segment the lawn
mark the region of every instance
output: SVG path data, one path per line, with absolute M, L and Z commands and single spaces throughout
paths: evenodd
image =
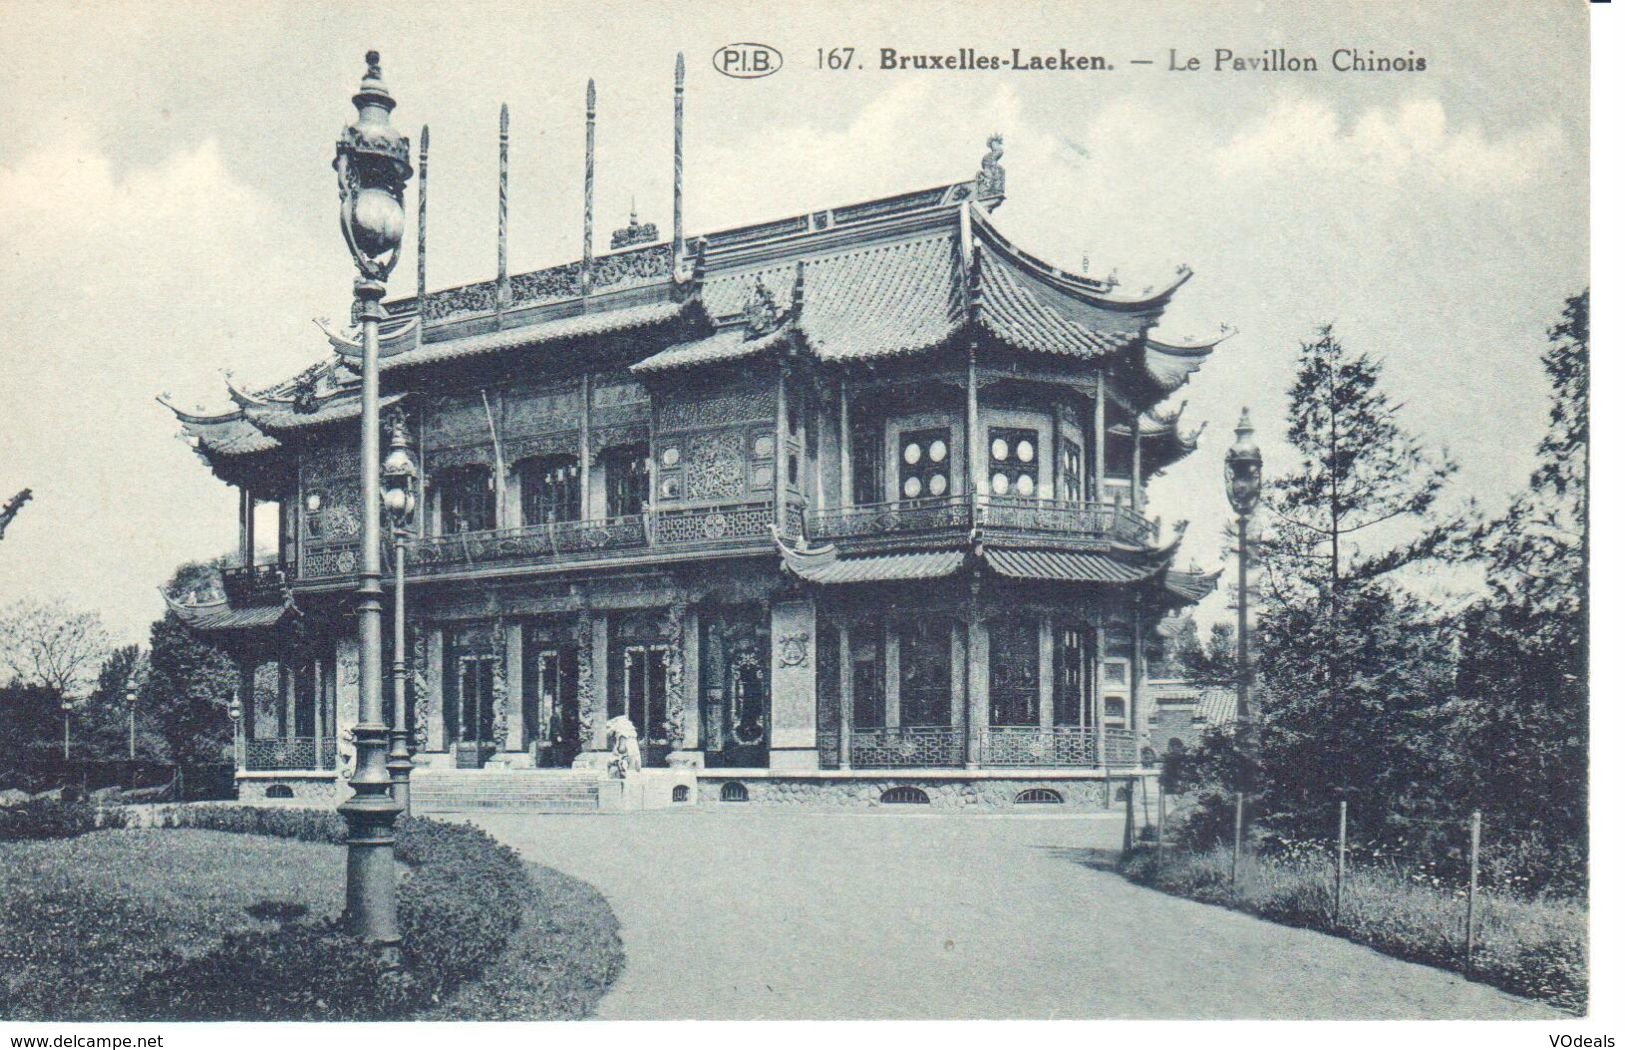
M 271 929 L 290 917 L 334 917 L 342 910 L 345 854 L 338 846 L 199 830 L 109 830 L 70 839 L 7 843 L 0 847 L 0 1017 L 10 1020 L 117 1020 L 123 1016 L 121 1000 L 146 973 L 164 966 L 172 953 L 190 957 L 208 951 L 228 933 Z

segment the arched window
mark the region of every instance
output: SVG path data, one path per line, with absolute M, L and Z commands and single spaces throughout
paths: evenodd
M 294 792 L 291 786 L 284 784 L 272 784 L 267 787 L 265 791 L 265 797 L 269 799 L 294 799 Z
M 722 802 L 747 802 L 749 797 L 748 790 L 744 784 L 736 781 L 732 781 L 722 784 L 720 797 Z
M 672 788 L 671 799 L 672 803 L 687 803 L 690 799 L 690 788 L 686 785 L 677 785 Z
M 919 787 L 908 785 L 902 785 L 887 789 L 880 795 L 880 803 L 885 804 L 929 804 L 929 797 L 925 791 Z
M 1044 788 L 1032 788 L 1021 791 L 1015 798 L 1015 804 L 1061 804 L 1063 800 L 1060 794 L 1052 789 Z

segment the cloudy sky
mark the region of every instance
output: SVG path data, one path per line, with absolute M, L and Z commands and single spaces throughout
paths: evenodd
M 369 47 L 380 49 L 403 131 L 432 126 L 431 285 L 487 278 L 494 272 L 496 121 L 503 100 L 513 112 L 510 261 L 515 272 L 570 258 L 579 246 L 582 90 L 589 75 L 599 83 L 598 206 L 604 238 L 631 202 L 669 231 L 670 65 L 677 49 L 688 57 L 686 187 L 691 231 L 738 224 L 970 177 L 992 130 L 1005 134 L 1009 197 L 996 221 L 1023 246 L 1061 265 L 1118 272 L 1129 288 L 1162 280 L 1181 262 L 1196 270 L 1167 318 L 1175 336 L 1239 327 L 1188 389 L 1187 421 L 1210 421 L 1203 449 L 1155 485 L 1151 510 L 1169 520 L 1192 519 L 1186 549 L 1198 563 L 1219 563 L 1220 459 L 1241 405 L 1253 406 L 1267 457 L 1280 464 L 1283 397 L 1298 340 L 1332 320 L 1350 346 L 1379 354 L 1412 424 L 1462 463 L 1456 495 L 1495 506 L 1524 481 L 1543 426 L 1545 388 L 1537 362 L 1545 328 L 1587 279 L 1587 10 L 1578 1 L 1497 4 L 1369 3 L 1010 4 L 821 4 L 818 13 L 662 3 L 253 4 L 231 14 L 205 3 L 79 5 L 8 0 L 0 9 L 0 497 L 30 485 L 37 495 L 0 544 L 0 597 L 58 597 L 102 612 L 119 638 L 138 641 L 161 606 L 155 590 L 178 563 L 233 548 L 235 499 L 175 438 L 175 421 L 152 397 L 167 390 L 184 404 L 224 404 L 223 368 L 251 383 L 280 379 L 326 349 L 310 319 L 345 316 L 352 270 L 338 234 L 331 154 Z M 880 47 L 911 53 L 966 48 L 1101 53 L 1118 67 L 1110 73 L 881 72 Z M 716 47 L 737 40 L 771 43 L 787 56 L 783 71 L 759 81 L 726 80 L 710 67 Z M 1250 56 L 1278 46 L 1320 60 L 1318 75 L 1214 73 L 1206 69 L 1219 46 Z M 1333 73 L 1326 67 L 1335 48 L 1426 57 L 1424 73 Z M 818 70 L 816 49 L 851 46 L 866 69 Z M 1168 73 L 1168 50 L 1203 59 L 1201 73 Z M 409 265 L 391 290 L 410 291 Z

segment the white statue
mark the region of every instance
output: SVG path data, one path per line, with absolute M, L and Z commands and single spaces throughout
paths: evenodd
M 641 771 L 641 757 L 636 726 L 628 717 L 623 715 L 609 719 L 605 726 L 609 751 L 612 756 L 608 767 L 611 777 L 624 779 L 627 775 Z

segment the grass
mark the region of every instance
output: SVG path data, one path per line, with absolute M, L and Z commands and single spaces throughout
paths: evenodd
M 574 1020 L 590 1017 L 625 965 L 618 921 L 601 894 L 587 884 L 540 865 L 526 864 L 533 893 L 524 910 L 519 928 L 505 951 L 479 979 L 465 984 L 444 1004 L 418 1015 L 418 1019 L 456 1021 Z
M 1307 852 L 1285 857 L 1249 856 L 1242 863 L 1234 893 L 1229 884 L 1231 851 L 1220 849 L 1199 853 L 1168 850 L 1159 868 L 1154 852 L 1141 849 L 1123 864 L 1124 875 L 1141 884 L 1197 900 L 1236 908 L 1285 924 L 1332 932 L 1396 957 L 1458 970 L 1464 959 L 1465 893 L 1419 884 L 1385 868 L 1356 867 L 1346 870 L 1339 922 L 1333 924 L 1334 866 L 1328 857 Z M 1480 891 L 1475 926 L 1477 933 L 1471 977 L 1510 992 L 1543 1001 L 1577 1014 L 1585 1011 L 1587 992 L 1587 918 L 1584 904 L 1570 900 L 1528 900 Z
M 318 918 L 338 915 L 343 905 L 344 852 L 337 846 L 195 830 L 109 830 L 63 840 L 8 843 L 0 847 L 0 1016 L 8 1020 L 119 1020 L 124 1016 L 121 1000 L 148 973 L 169 963 L 168 951 L 190 958 L 212 949 L 229 933 L 274 929 L 290 915 Z

